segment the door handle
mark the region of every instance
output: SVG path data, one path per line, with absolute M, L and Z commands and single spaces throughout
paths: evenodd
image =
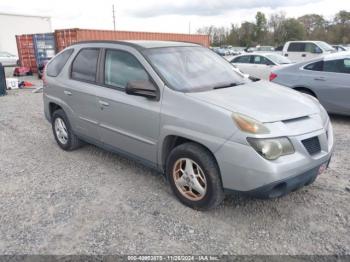
M 306 57 L 306 54 L 302 54 L 302 57 Z
M 73 95 L 72 94 L 70 91 L 64 90 L 64 94 L 69 96 Z
M 286 54 L 283 56 L 287 57 L 290 55 Z
M 317 77 L 315 78 L 314 79 L 314 80 L 319 81 L 325 81 L 327 80 L 323 77 Z
M 109 103 L 101 100 L 99 100 L 99 104 L 104 107 L 108 107 L 109 105 Z

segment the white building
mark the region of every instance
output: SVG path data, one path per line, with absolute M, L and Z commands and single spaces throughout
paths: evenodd
M 52 32 L 51 21 L 51 17 L 24 15 L 18 14 L 0 13 L 0 51 L 6 51 L 13 54 L 17 55 L 17 47 L 16 40 L 15 36 L 23 34 L 46 33 Z

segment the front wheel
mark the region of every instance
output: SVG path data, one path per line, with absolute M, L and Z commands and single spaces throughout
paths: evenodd
M 168 158 L 166 168 L 166 172 L 173 192 L 182 203 L 192 208 L 203 210 L 214 208 L 220 204 L 224 198 L 224 194 L 220 177 L 219 169 L 215 160 L 211 153 L 203 147 L 194 143 L 185 143 L 173 149 Z

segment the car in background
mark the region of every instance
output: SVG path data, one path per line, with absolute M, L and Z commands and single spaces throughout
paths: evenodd
M 219 55 L 222 56 L 229 56 L 230 54 L 230 53 L 227 49 L 218 47 L 214 47 L 213 49 L 212 47 L 212 51 L 213 51 Z
M 339 52 L 348 51 L 348 48 L 344 47 L 346 46 L 340 45 L 332 45 L 333 48 Z
M 271 81 L 294 89 L 299 91 L 316 97 L 328 112 L 337 114 L 350 115 L 350 52 L 340 52 L 334 54 L 328 55 L 324 57 L 282 68 L 271 73 Z
M 17 56 L 12 54 L 8 52 L 2 51 L 0 51 L 0 63 L 4 66 L 16 66 L 18 63 L 18 58 Z
M 282 55 L 289 58 L 292 62 L 300 62 L 309 60 L 328 54 L 336 52 L 336 50 L 331 46 L 325 42 L 321 41 L 290 41 L 286 43 L 285 44 L 283 48 Z
M 272 46 L 258 46 L 255 48 L 255 52 L 274 52 L 275 50 L 276 49 Z
M 234 57 L 230 62 L 238 68 L 244 73 L 248 74 L 255 78 L 261 79 L 268 80 L 270 75 L 271 71 L 290 64 L 293 63 L 289 59 L 278 54 L 272 53 L 248 53 L 250 54 L 245 54 Z

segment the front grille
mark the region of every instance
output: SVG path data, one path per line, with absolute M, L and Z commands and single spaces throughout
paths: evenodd
M 302 140 L 302 142 L 304 146 L 309 153 L 310 155 L 314 155 L 320 152 L 321 152 L 321 146 L 318 137 L 314 137 L 304 140 Z

